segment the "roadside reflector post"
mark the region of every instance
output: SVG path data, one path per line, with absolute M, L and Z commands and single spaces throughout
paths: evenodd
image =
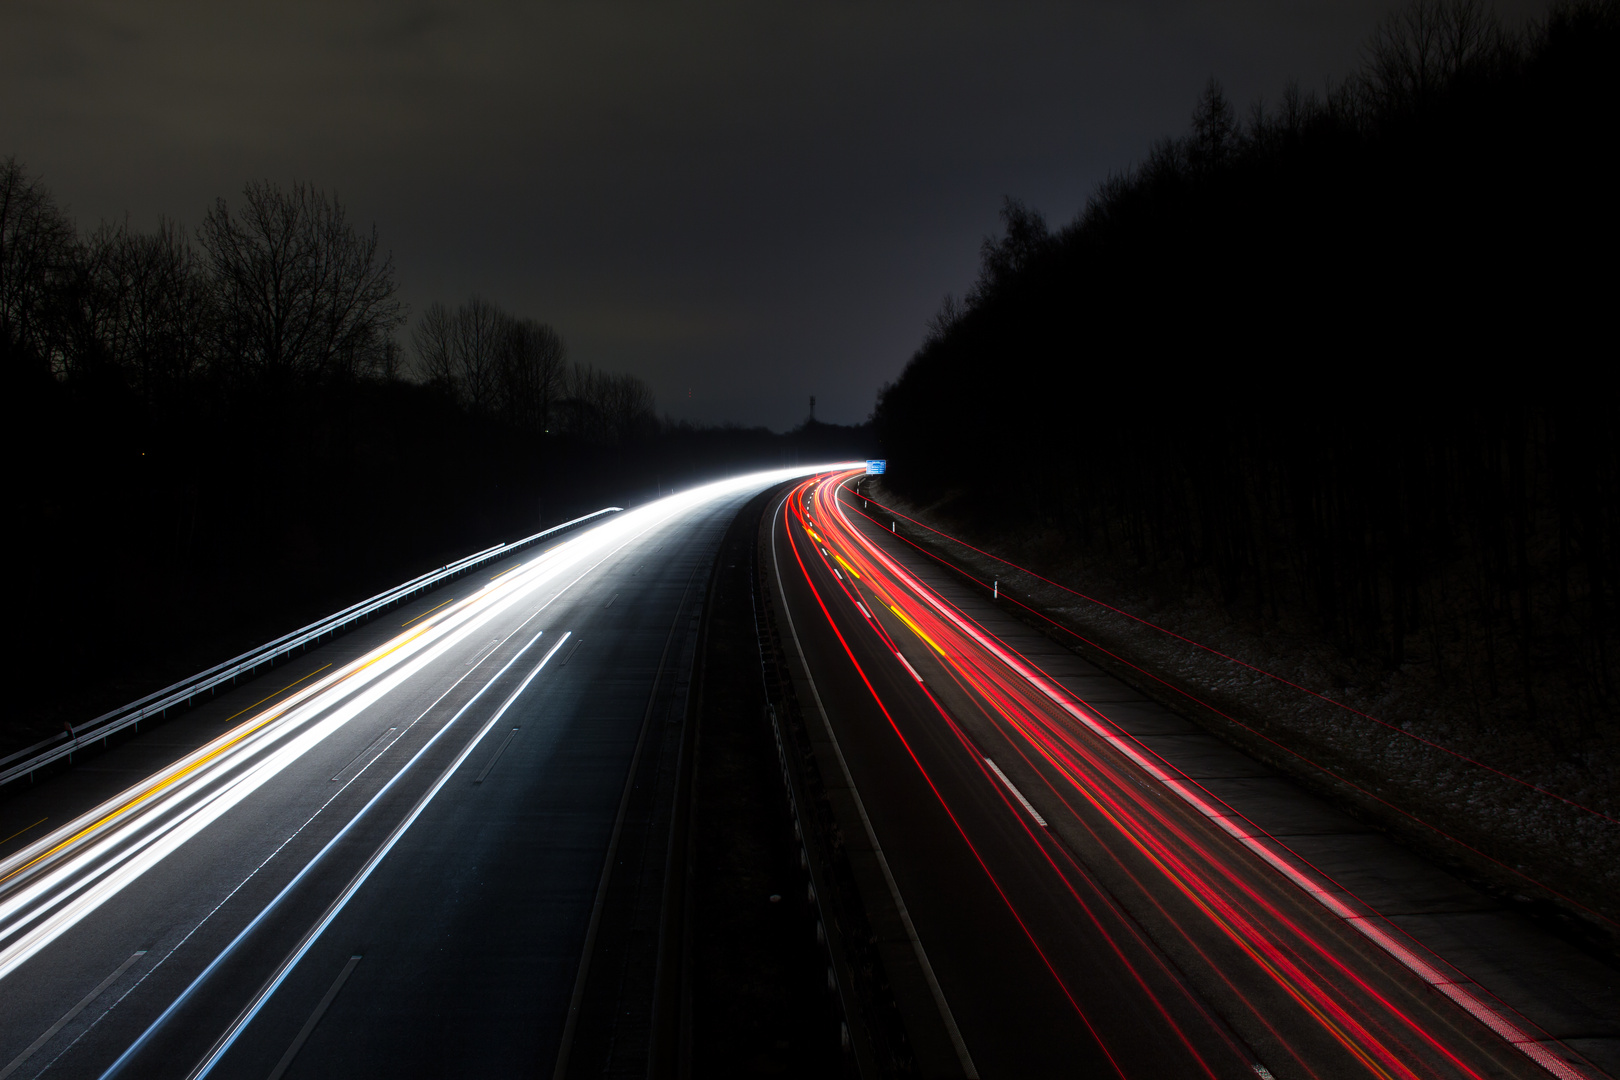
M 891 531 L 892 533 L 896 532 L 896 525 L 895 521 L 891 518 Z
M 993 579 L 993 599 L 999 599 L 999 581 Z

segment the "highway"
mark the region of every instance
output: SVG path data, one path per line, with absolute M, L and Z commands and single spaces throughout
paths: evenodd
M 579 1075 L 644 1070 L 652 968 L 630 925 L 660 888 L 659 785 L 667 783 L 706 584 L 720 536 L 747 499 L 803 468 L 736 479 L 671 496 L 447 586 L 220 698 L 7 801 L 0 822 L 0 892 L 0 1077 Z M 108 617 L 106 633 L 140 633 L 139 619 Z M 612 958 L 611 969 L 580 964 L 592 951 Z
M 1073 655 L 998 638 L 912 575 L 852 487 L 861 472 L 799 469 L 738 479 L 669 497 L 446 586 L 0 804 L 0 1077 L 644 1076 L 656 1028 L 659 920 L 670 811 L 705 588 L 722 533 L 751 497 L 791 479 L 763 518 L 759 586 L 771 591 L 802 704 L 825 729 L 822 775 L 857 799 L 844 839 L 882 864 L 860 884 L 921 1077 L 1573 1077 L 1588 1075 L 1513 1037 L 1462 984 L 1447 985 L 1249 821 L 1222 809 L 1107 720 L 1107 680 Z
M 867 516 L 852 471 L 800 482 L 770 515 L 765 573 L 781 592 L 814 707 L 824 718 L 916 934 L 918 954 L 939 989 L 933 1000 L 913 998 L 910 1021 L 960 1032 L 958 1052 L 918 1061 L 924 1075 L 1183 1077 L 1533 1077 L 1583 1075 L 1538 1047 L 1510 1043 L 1486 1006 L 1424 969 L 1423 962 L 1246 821 L 1217 806 L 1196 783 L 1170 773 L 1068 686 L 1108 683 L 1074 656 L 1023 656 L 927 588 L 886 551 L 886 522 Z

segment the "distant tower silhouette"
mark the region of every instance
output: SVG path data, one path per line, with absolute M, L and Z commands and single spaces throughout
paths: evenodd
M 815 405 L 816 399 L 814 395 L 809 396 L 809 420 L 814 423 L 815 417 Z

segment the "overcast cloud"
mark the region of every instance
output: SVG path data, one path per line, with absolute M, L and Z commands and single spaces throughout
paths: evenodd
M 1242 3 L 585 4 L 276 3 L 250 11 L 216 3 L 6 3 L 0 5 L 0 155 L 16 154 L 85 225 L 127 214 L 143 229 L 163 214 L 194 227 L 214 196 L 236 197 L 246 179 L 303 180 L 337 192 L 356 220 L 376 223 L 410 306 L 479 293 L 519 313 L 549 320 L 566 336 L 574 359 L 645 376 L 671 416 L 786 427 L 800 420 L 813 393 L 821 420 L 856 423 L 869 413 L 877 387 L 898 374 L 943 294 L 967 287 L 1004 194 L 1019 195 L 1058 225 L 1072 219 L 1097 181 L 1137 160 L 1156 137 L 1181 133 L 1203 80 L 1215 74 L 1239 105 L 1276 96 L 1290 76 L 1309 89 L 1353 70 L 1365 36 L 1390 4 L 1376 0 L 1254 0 Z M 1513 21 L 1533 10 L 1524 3 L 1500 9 Z

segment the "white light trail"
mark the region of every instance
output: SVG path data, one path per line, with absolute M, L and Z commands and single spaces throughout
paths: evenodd
M 537 612 L 631 542 L 704 505 L 792 478 L 843 466 L 835 465 L 777 470 L 729 479 L 664 498 L 611 518 L 489 582 L 471 596 L 432 614 L 379 647 L 255 715 L 183 758 L 0 862 L 0 979 L 5 978 L 52 941 L 130 885 L 337 731 L 489 628 L 490 624 L 547 588 L 555 588 Z

